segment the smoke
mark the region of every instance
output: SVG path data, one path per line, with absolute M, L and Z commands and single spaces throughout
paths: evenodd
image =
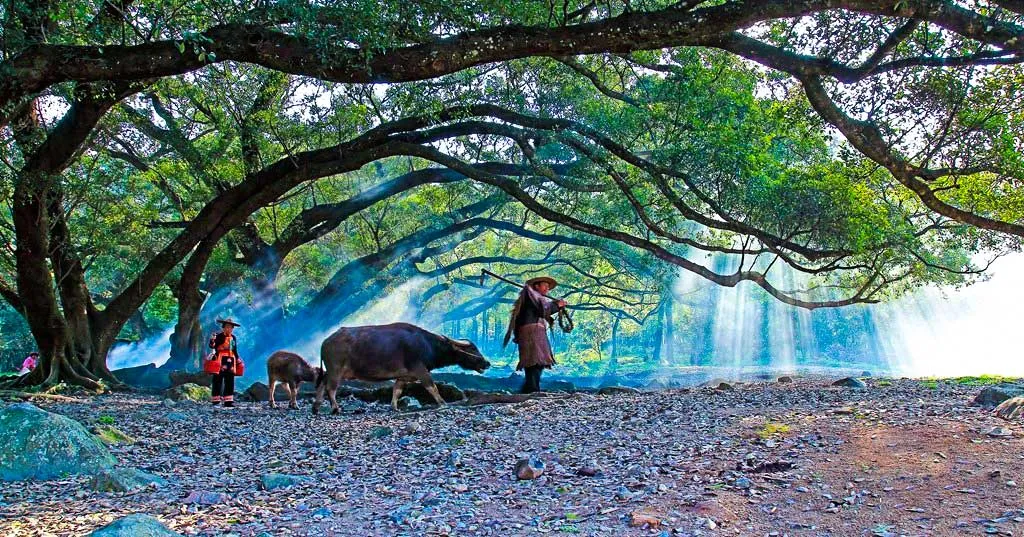
M 294 339 L 288 348 L 315 364 L 319 363 L 320 346 L 323 340 L 342 326 L 356 326 L 386 324 L 398 322 L 406 322 L 419 325 L 420 315 L 417 298 L 423 293 L 429 281 L 421 277 L 416 277 L 398 286 L 394 291 L 367 304 L 338 323 L 314 333 L 302 335 Z
M 111 370 L 134 367 L 149 364 L 161 365 L 169 359 L 170 349 L 170 337 L 173 332 L 173 328 L 164 331 L 161 335 L 155 336 L 143 341 L 127 344 L 118 345 L 112 348 L 108 354 L 107 360 L 108 366 Z
M 1017 315 L 1024 300 L 1024 287 L 1015 275 L 1024 273 L 1024 253 L 997 260 L 991 270 L 991 279 L 957 290 L 921 289 L 892 302 L 808 311 L 770 299 L 756 286 L 744 283 L 732 288 L 719 287 L 686 272 L 679 274 L 673 289 L 674 300 L 691 308 L 687 338 L 672 345 L 675 351 L 662 375 L 696 365 L 713 370 L 716 377 L 737 378 L 759 373 L 787 374 L 795 371 L 845 373 L 867 370 L 877 375 L 944 377 L 989 374 L 1024 377 L 1024 360 L 1018 359 Z M 786 289 L 799 288 L 807 284 L 804 276 L 782 266 L 780 285 Z M 728 271 L 730 267 L 715 265 L 716 270 Z
M 341 326 L 352 326 L 398 322 L 421 324 L 418 300 L 429 283 L 426 278 L 416 277 L 400 285 L 391 292 L 363 304 L 354 312 L 335 321 L 330 320 L 338 315 L 332 311 L 332 304 L 304 312 L 302 316 L 285 318 L 281 313 L 282 306 L 278 297 L 250 286 L 224 288 L 212 294 L 205 303 L 200 318 L 204 340 L 220 329 L 215 319 L 230 317 L 242 325 L 235 330 L 239 345 L 239 352 L 246 364 L 246 378 L 263 378 L 265 361 L 275 350 L 287 350 L 298 353 L 313 365 L 319 363 L 319 351 L 322 341 Z M 112 370 L 153 363 L 159 366 L 169 358 L 172 327 L 162 334 L 138 343 L 117 346 L 108 354 L 108 363 Z
M 1024 360 L 1020 360 L 1020 308 L 1024 301 L 1024 285 L 1019 278 L 1024 272 L 1024 254 L 1015 254 L 998 260 L 991 269 L 991 279 L 946 294 L 936 289 L 922 290 L 905 299 L 880 307 L 876 317 L 876 329 L 881 351 L 890 357 L 893 373 L 910 376 L 955 376 L 989 374 L 1024 377 Z

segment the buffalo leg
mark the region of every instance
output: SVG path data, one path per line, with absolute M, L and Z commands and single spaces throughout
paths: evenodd
M 426 389 L 435 400 L 439 406 L 444 406 L 447 404 L 441 396 L 437 388 L 435 383 L 431 380 L 427 381 L 429 382 L 423 383 Z
M 441 396 L 440 391 L 437 391 L 437 385 L 432 382 L 429 384 L 427 384 L 427 390 L 437 403 L 437 407 L 444 407 L 444 400 Z
M 276 408 L 276 403 L 274 398 L 274 394 L 277 383 L 277 381 L 274 377 L 269 380 L 269 404 L 270 408 Z
M 331 380 L 327 390 L 327 394 L 332 407 L 332 414 L 340 414 L 340 407 L 336 399 L 336 392 L 339 387 L 340 383 L 338 380 Z
M 299 384 L 295 382 L 288 382 L 289 391 L 289 395 L 290 399 L 289 406 L 290 409 L 297 409 L 297 396 L 298 392 Z
M 392 401 L 391 403 L 394 410 L 396 411 L 399 409 L 398 404 L 403 390 L 405 386 L 405 381 L 400 380 L 396 380 L 393 388 Z
M 316 386 L 316 391 L 314 401 L 312 408 L 312 414 L 317 415 L 323 399 L 324 393 L 327 387 L 328 380 L 325 379 Z
M 292 394 L 290 386 L 288 382 L 282 382 L 281 384 L 284 389 L 289 400 L 289 408 L 291 408 L 291 402 Z

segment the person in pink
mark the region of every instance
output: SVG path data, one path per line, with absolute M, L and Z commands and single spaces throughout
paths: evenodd
M 37 365 L 39 355 L 38 352 L 32 352 L 25 358 L 23 362 L 20 370 L 18 375 L 24 375 L 29 373 L 35 369 Z

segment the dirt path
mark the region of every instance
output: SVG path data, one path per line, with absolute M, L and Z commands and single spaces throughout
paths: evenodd
M 979 389 L 941 383 L 933 389 L 913 381 L 876 382 L 868 390 L 837 389 L 812 380 L 792 384 L 754 384 L 730 392 L 707 389 L 599 396 L 580 393 L 564 399 L 396 414 L 385 408 L 348 402 L 344 415 L 312 418 L 307 411 L 272 411 L 253 403 L 231 410 L 187 403 L 168 408 L 156 399 L 137 396 L 100 397 L 86 403 L 38 402 L 91 426 L 105 416 L 140 442 L 114 450 L 121 462 L 166 477 L 168 486 L 127 495 L 89 491 L 87 477 L 3 487 L 0 491 L 0 535 L 81 535 L 123 514 L 142 511 L 158 517 L 174 530 L 190 535 L 529 535 L 544 534 L 623 535 L 1020 535 L 1024 530 L 1021 463 L 1024 452 L 1024 430 L 966 404 Z M 545 462 L 545 475 L 533 481 L 517 481 L 512 474 L 516 459 L 532 455 Z M 260 477 L 270 472 L 305 476 L 312 479 L 289 489 L 261 490 Z M 1007 427 L 1014 436 L 996 439 L 985 433 L 997 424 Z M 191 503 L 203 492 L 213 505 Z

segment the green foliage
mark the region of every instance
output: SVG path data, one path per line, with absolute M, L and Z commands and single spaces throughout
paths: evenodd
M 767 439 L 776 436 L 785 436 L 791 431 L 791 427 L 786 424 L 774 422 L 768 422 L 756 431 L 757 436 L 762 439 Z
M 779 72 L 768 72 L 722 50 L 689 47 L 580 57 L 565 62 L 545 57 L 478 66 L 432 80 L 371 86 L 334 84 L 219 60 L 206 30 L 213 24 L 264 24 L 293 34 L 321 60 L 357 49 L 367 61 L 376 52 L 499 25 L 564 26 L 575 11 L 582 21 L 674 5 L 658 0 L 624 3 L 435 0 L 383 3 L 373 0 L 312 3 L 290 0 L 255 7 L 227 1 L 188 3 L 148 0 L 133 3 L 122 25 L 89 24 L 98 4 L 84 1 L 51 2 L 43 12 L 27 2 L 14 2 L 5 10 L 4 49 L 8 56 L 27 44 L 35 19 L 48 16 L 47 43 L 72 45 L 171 39 L 178 52 L 212 64 L 183 76 L 164 78 L 113 107 L 59 181 L 65 194 L 60 207 L 72 231 L 70 250 L 83 261 L 91 301 L 100 313 L 181 230 L 167 223 L 192 221 L 212 199 L 274 163 L 284 166 L 299 153 L 340 144 L 381 125 L 414 116 L 432 117 L 448 106 L 485 103 L 539 120 L 571 121 L 577 128 L 519 125 L 489 117 L 456 118 L 444 124 L 515 128 L 516 140 L 484 130 L 446 138 L 430 145 L 469 164 L 504 163 L 531 167 L 506 176 L 539 203 L 576 223 L 648 241 L 665 253 L 656 254 L 585 234 L 531 213 L 482 180 L 423 185 L 364 208 L 322 235 L 288 252 L 271 271 L 252 258 L 290 237 L 290 225 L 308 211 L 344 202 L 408 173 L 439 167 L 436 162 L 397 154 L 301 183 L 252 213 L 245 226 L 221 239 L 204 272 L 202 292 L 232 294 L 243 306 L 260 307 L 254 282 L 272 279 L 284 313 L 301 320 L 311 302 L 349 262 L 385 251 L 409 235 L 481 216 L 518 225 L 529 232 L 570 239 L 535 241 L 498 229 L 472 228 L 417 247 L 339 283 L 347 295 L 376 285 L 384 296 L 410 282 L 425 298 L 414 307 L 424 322 L 487 342 L 496 354 L 513 291 L 471 284 L 481 266 L 522 279 L 545 271 L 560 280 L 566 299 L 587 309 L 575 312 L 577 328 L 570 338 L 555 337 L 559 363 L 568 374 L 611 375 L 714 363 L 723 359 L 709 341 L 721 296 L 710 285 L 678 292 L 679 271 L 665 259 L 674 256 L 692 273 L 724 280 L 734 273 L 764 271 L 765 281 L 801 300 L 893 299 L 925 285 L 962 286 L 978 280 L 977 260 L 1019 247 L 1017 240 L 940 220 L 879 166 L 834 137 L 800 91 Z M 1019 65 L 1000 65 L 982 70 L 922 69 L 874 77 L 830 92 L 851 117 L 876 119 L 897 153 L 938 167 L 957 162 L 984 168 L 976 173 L 935 178 L 929 184 L 944 202 L 1011 223 L 1024 219 L 1024 201 L 1016 180 L 1023 172 Z M 748 31 L 769 43 L 857 64 L 893 30 L 859 13 L 828 11 L 793 20 L 769 21 Z M 807 322 L 817 344 L 797 349 L 796 361 L 834 365 L 869 364 L 873 331 L 862 308 L 816 315 Z M 177 321 L 177 268 L 118 335 L 131 342 L 155 338 Z M 0 310 L 0 364 L 10 370 L 35 346 L 20 313 L 5 304 Z M 973 53 L 972 44 L 922 26 L 893 51 L 900 58 L 941 51 Z M 17 172 L 32 144 L 8 136 L 0 148 L 0 204 L 11 206 Z M 66 83 L 41 95 L 56 111 L 69 104 L 76 88 Z M 745 304 L 777 319 L 791 314 L 774 308 L 770 295 L 757 291 Z M 0 251 L 0 285 L 17 281 L 12 249 Z M 809 250 L 843 252 L 818 259 L 772 243 L 790 241 Z M 3 211 L 0 239 L 13 246 L 11 213 Z M 472 215 L 462 211 L 486 199 L 495 203 Z M 771 348 L 743 363 L 769 363 Z M 724 252 L 744 246 L 758 251 L 739 256 Z

